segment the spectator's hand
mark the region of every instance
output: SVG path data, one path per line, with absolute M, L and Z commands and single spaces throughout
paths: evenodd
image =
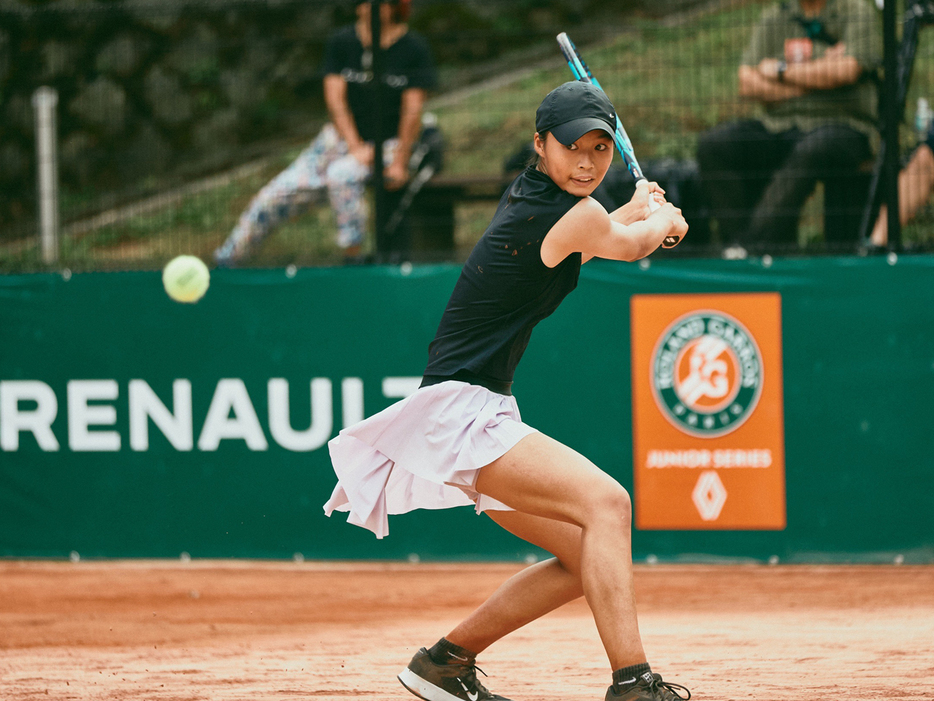
M 387 190 L 396 190 L 402 187 L 406 182 L 408 178 L 408 170 L 405 163 L 396 159 L 384 170 L 384 185 Z
M 778 80 L 779 70 L 779 66 L 781 62 L 777 59 L 771 58 L 765 58 L 758 64 L 757 69 L 760 74 L 765 77 L 772 80 Z
M 374 148 L 372 144 L 364 142 L 349 148 L 350 154 L 362 165 L 368 168 L 372 167 L 374 156 Z

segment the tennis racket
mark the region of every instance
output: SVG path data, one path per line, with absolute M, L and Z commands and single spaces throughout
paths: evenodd
M 605 93 L 602 87 L 582 58 L 578 50 L 566 33 L 562 32 L 557 37 L 558 44 L 572 72 L 577 80 L 589 83 Z M 637 187 L 648 183 L 634 153 L 631 141 L 623 126 L 617 113 L 614 137 L 614 142 L 628 170 L 636 182 Z M 672 248 L 680 242 L 680 236 L 674 235 L 668 235 L 661 244 L 665 248 Z M 661 206 L 652 197 L 649 204 L 650 210 L 654 211 Z

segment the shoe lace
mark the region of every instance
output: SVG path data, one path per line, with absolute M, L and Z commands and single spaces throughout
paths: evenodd
M 680 699 L 687 701 L 691 698 L 691 691 L 684 686 L 676 683 L 667 682 L 663 680 L 660 674 L 653 674 L 654 679 L 650 686 L 651 689 L 656 689 L 663 692 L 668 695 L 662 698 Z M 687 696 L 682 696 L 679 692 L 680 689 L 687 693 Z
M 477 678 L 476 673 L 478 671 L 486 677 L 487 674 L 475 664 L 463 664 L 465 671 L 462 677 L 459 677 L 464 684 L 469 686 L 471 690 L 481 692 L 482 694 L 489 695 L 489 691 L 484 686 Z

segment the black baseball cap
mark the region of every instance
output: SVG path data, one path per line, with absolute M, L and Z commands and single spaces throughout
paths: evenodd
M 549 93 L 543 100 L 536 113 L 536 131 L 540 133 L 551 132 L 560 143 L 569 146 L 589 131 L 600 130 L 613 137 L 616 129 L 616 114 L 613 106 L 603 91 L 589 83 L 578 81 L 572 81 L 563 84 Z

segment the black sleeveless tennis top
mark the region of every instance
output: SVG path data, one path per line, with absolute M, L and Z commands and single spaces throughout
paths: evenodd
M 581 263 L 581 253 L 573 253 L 552 269 L 542 262 L 540 249 L 545 236 L 559 219 L 582 199 L 561 189 L 544 173 L 530 166 L 514 180 L 501 199 L 491 224 L 473 250 L 463 268 L 429 349 L 429 358 L 422 387 L 454 378 L 482 386 L 509 396 L 514 373 L 536 324 L 553 313 L 560 303 L 577 285 Z

